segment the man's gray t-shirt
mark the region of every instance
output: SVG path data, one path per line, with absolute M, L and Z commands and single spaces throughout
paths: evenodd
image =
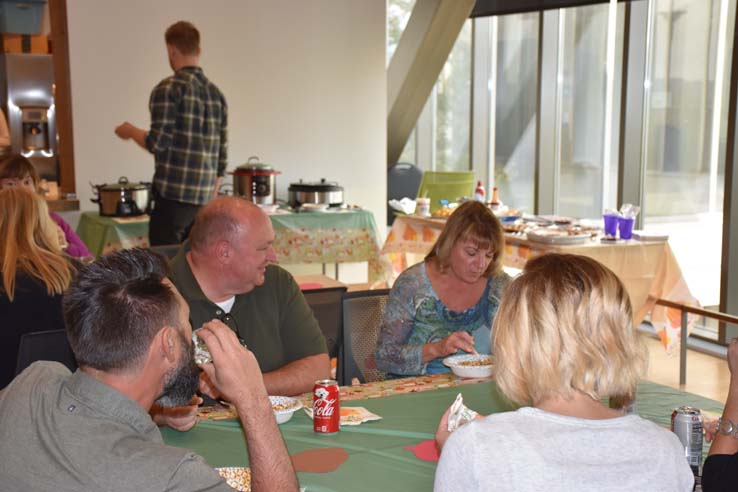
M 36 362 L 17 377 L 0 394 L 0 489 L 4 491 L 135 491 L 225 491 L 232 490 L 204 460 L 189 450 L 166 446 L 157 427 L 142 407 L 119 392 L 79 370 L 72 375 L 63 365 L 53 362 Z
M 563 416 L 528 407 L 516 411 L 494 414 L 465 425 L 453 433 L 446 442 L 436 472 L 434 490 L 438 492 L 461 491 L 485 491 L 548 492 L 595 491 L 600 492 L 623 491 L 684 492 L 692 490 L 693 477 L 677 435 L 635 415 L 603 420 L 583 419 Z

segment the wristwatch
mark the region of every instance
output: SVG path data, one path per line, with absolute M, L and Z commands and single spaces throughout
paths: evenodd
M 738 439 L 738 425 L 726 418 L 722 417 L 717 420 L 717 432 L 723 435 L 730 436 Z

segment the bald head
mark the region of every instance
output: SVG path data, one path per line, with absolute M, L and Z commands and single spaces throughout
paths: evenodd
M 234 242 L 244 233 L 248 234 L 254 223 L 260 220 L 268 219 L 263 211 L 256 205 L 242 198 L 234 197 L 220 197 L 211 201 L 198 212 L 191 230 L 190 239 L 192 251 L 204 252 L 211 246 L 220 241 Z

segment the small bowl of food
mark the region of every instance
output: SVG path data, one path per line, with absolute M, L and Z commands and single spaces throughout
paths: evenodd
M 294 398 L 283 396 L 269 396 L 272 407 L 277 423 L 280 424 L 284 423 L 290 420 L 295 412 L 303 406 L 300 400 Z
M 492 373 L 492 356 L 488 354 L 466 354 L 447 357 L 442 362 L 450 368 L 455 375 L 464 378 L 484 378 L 491 377 Z
M 504 210 L 494 211 L 494 213 L 502 224 L 507 224 L 513 223 L 522 218 L 522 211 L 512 208 L 505 207 Z

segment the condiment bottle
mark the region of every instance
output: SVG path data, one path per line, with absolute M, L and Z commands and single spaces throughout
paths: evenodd
M 499 191 L 497 187 L 493 187 L 492 199 L 490 203 L 490 207 L 493 212 L 502 210 L 503 204 L 500 200 L 499 197 Z
M 474 199 L 477 201 L 484 202 L 485 200 L 485 190 L 483 185 L 481 181 L 479 181 L 478 180 L 476 189 L 474 193 Z

